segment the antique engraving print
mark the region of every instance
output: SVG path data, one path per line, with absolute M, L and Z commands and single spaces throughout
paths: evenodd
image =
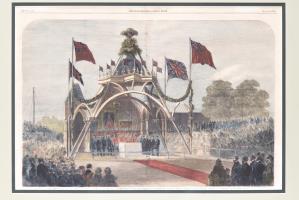
M 145 5 L 100 5 L 36 5 L 16 4 L 14 8 L 13 92 L 14 98 L 13 150 L 14 174 L 13 184 L 16 191 L 93 191 L 97 192 L 112 191 L 194 191 L 244 191 L 283 190 L 283 147 L 284 143 L 283 116 L 283 69 L 283 5 L 199 5 L 190 6 L 165 4 Z

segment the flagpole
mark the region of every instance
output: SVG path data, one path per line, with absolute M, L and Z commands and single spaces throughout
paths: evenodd
M 191 83 L 191 93 L 189 99 L 189 118 L 190 128 L 189 126 L 190 130 L 190 143 L 191 155 L 192 153 L 192 142 L 193 138 L 192 134 L 193 130 L 192 131 L 193 127 L 192 117 L 193 113 L 193 92 L 191 76 L 191 71 L 192 67 L 191 69 L 192 61 L 192 50 L 191 43 L 191 39 L 189 36 L 189 80 Z
M 153 78 L 153 59 L 152 61 L 152 65 L 151 74 Z
M 69 140 L 70 149 L 71 151 L 72 133 L 72 128 L 73 112 L 73 87 L 74 83 L 73 78 L 73 65 L 74 65 L 73 63 L 74 57 L 73 53 L 74 49 L 74 39 L 72 36 L 72 57 L 71 62 L 72 60 L 71 65 L 71 94 L 70 101 L 71 99 L 70 104 L 70 116 L 69 131 L 70 129 Z
M 165 73 L 165 78 L 164 85 L 165 91 L 164 89 L 165 93 L 165 97 L 167 95 L 166 84 L 167 73 L 166 75 L 167 71 L 166 58 L 165 56 L 165 71 L 164 69 Z M 167 125 L 167 119 L 165 114 L 164 117 L 165 115 L 164 120 L 164 140 L 166 144 L 166 139 Z M 165 105 L 167 108 L 166 102 L 166 98 L 165 101 Z
M 70 112 L 71 114 L 70 106 L 71 104 L 70 99 L 70 95 L 69 97 L 70 93 L 70 59 L 69 59 L 67 64 L 68 68 L 68 80 L 67 78 L 68 82 L 68 89 L 67 93 L 68 97 L 67 96 L 68 100 L 68 108 L 67 123 L 67 136 L 66 140 L 67 140 L 66 144 L 67 152 L 67 156 L 69 156 L 69 145 L 70 129 L 69 124 L 70 126 Z
M 192 58 L 192 54 L 191 43 L 191 39 L 189 36 L 189 81 L 191 81 L 191 72 Z
M 74 39 L 72 36 L 72 56 L 71 71 L 71 118 L 73 118 L 73 113 L 72 113 L 73 111 L 73 107 L 72 109 L 73 105 L 73 83 L 74 85 L 73 76 L 73 59 L 74 55 L 73 57 L 74 43 Z
M 165 77 L 164 84 L 164 88 L 165 90 L 164 91 L 166 96 L 166 75 L 167 69 L 166 60 L 166 56 L 165 58 L 165 71 L 164 69 L 165 73 Z M 165 100 L 165 104 L 166 106 L 166 102 Z

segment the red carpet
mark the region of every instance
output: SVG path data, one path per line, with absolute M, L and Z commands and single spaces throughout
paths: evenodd
M 156 160 L 135 160 L 133 161 L 138 162 L 147 166 L 167 172 L 186 178 L 200 182 L 207 185 L 208 183 L 208 174 L 200 171 L 187 168 L 175 165 L 160 161 Z

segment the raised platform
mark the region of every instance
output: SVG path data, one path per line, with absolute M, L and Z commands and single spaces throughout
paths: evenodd
M 119 143 L 119 157 L 124 158 L 130 157 L 134 157 L 142 155 L 141 151 L 142 153 L 141 143 L 137 142 L 139 143 Z
M 135 85 L 139 83 L 144 83 L 152 80 L 152 77 L 150 75 L 146 75 L 135 73 L 128 73 L 130 74 L 116 75 L 110 75 L 103 77 L 98 81 L 100 85 L 101 84 L 108 84 L 109 82 L 120 83 L 122 84 L 128 82 L 132 82 L 133 80 Z

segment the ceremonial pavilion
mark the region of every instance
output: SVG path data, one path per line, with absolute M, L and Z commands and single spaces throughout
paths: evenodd
M 78 84 L 74 84 L 65 104 L 66 134 L 66 138 L 67 156 L 74 157 L 81 152 L 91 152 L 91 139 L 95 137 L 108 136 L 112 138 L 113 142 L 118 143 L 134 142 L 138 144 L 140 136 L 151 136 L 160 137 L 161 145 L 167 152 L 167 142 L 165 138 L 166 127 L 170 125 L 177 133 L 181 135 L 186 152 L 190 152 L 190 148 L 186 138 L 182 134 L 177 126 L 171 113 L 166 104 L 167 98 L 163 93 L 156 78 L 156 73 L 153 69 L 149 70 L 140 52 L 135 53 L 126 52 L 120 56 L 111 70 L 101 73 L 98 80 L 99 90 L 97 94 L 91 99 L 85 99 Z M 134 29 L 128 29 L 124 35 L 128 38 L 125 40 L 132 40 L 132 37 L 138 34 L 130 32 Z M 190 83 L 185 95 L 177 101 L 181 101 L 187 98 L 191 92 Z M 72 94 L 72 109 L 70 109 L 69 99 Z

